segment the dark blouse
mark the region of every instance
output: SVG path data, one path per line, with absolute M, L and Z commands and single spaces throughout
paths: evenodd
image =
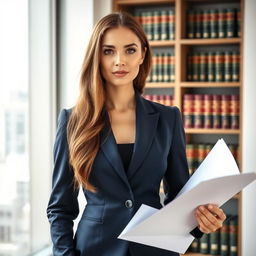
M 134 143 L 128 143 L 124 144 L 117 144 L 118 150 L 123 163 L 124 168 L 126 172 L 127 172 L 132 155 L 133 151 Z

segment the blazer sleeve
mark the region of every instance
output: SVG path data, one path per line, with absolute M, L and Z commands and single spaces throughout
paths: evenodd
M 63 109 L 59 114 L 57 132 L 53 150 L 54 156 L 54 164 L 52 180 L 52 190 L 47 209 L 47 216 L 50 223 L 50 228 L 53 245 L 53 256 L 75 256 L 75 252 L 73 236 L 73 220 L 78 216 L 79 210 L 78 202 L 77 198 L 79 190 L 74 188 L 73 181 L 74 176 L 73 171 L 69 163 L 69 153 L 67 139 L 67 110 Z
M 174 199 L 175 197 L 185 184 L 189 178 L 189 174 L 187 161 L 186 154 L 186 149 L 185 134 L 182 121 L 180 112 L 178 108 L 174 106 L 174 116 L 172 120 L 174 121 L 173 128 L 172 141 L 168 156 L 167 163 L 167 168 L 163 180 L 163 186 L 165 194 L 164 205 L 165 205 Z
M 174 111 L 175 111 L 174 124 L 172 139 L 172 141 L 168 157 L 167 169 L 164 176 L 163 181 L 163 185 L 165 196 L 164 201 L 164 205 L 165 205 L 174 199 L 178 193 L 189 179 L 189 173 L 187 160 L 186 155 L 186 147 L 185 134 L 182 121 L 181 116 L 179 109 L 175 106 Z M 195 238 L 200 238 L 203 234 L 198 228 L 196 228 L 190 232 Z

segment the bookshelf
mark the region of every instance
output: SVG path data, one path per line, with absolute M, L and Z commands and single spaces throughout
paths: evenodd
M 174 36 L 172 39 L 160 40 L 150 40 L 150 44 L 153 50 L 153 54 L 161 49 L 172 52 L 175 56 L 174 61 L 174 74 L 175 80 L 167 82 L 159 81 L 146 82 L 145 94 L 161 94 L 165 93 L 170 94 L 174 97 L 173 104 L 179 108 L 184 116 L 184 95 L 189 94 L 222 94 L 239 95 L 239 127 L 235 129 L 228 128 L 224 129 L 216 128 L 185 128 L 187 144 L 198 143 L 215 143 L 217 139 L 223 137 L 227 143 L 238 145 L 237 153 L 238 157 L 237 161 L 241 168 L 242 162 L 241 156 L 242 154 L 242 110 L 243 104 L 242 100 L 243 88 L 243 26 L 244 0 L 112 0 L 112 6 L 114 11 L 122 10 L 130 13 L 138 18 L 138 13 L 146 12 L 163 11 L 174 10 Z M 240 57 L 238 71 L 238 79 L 224 79 L 220 81 L 205 79 L 208 81 L 194 81 L 188 80 L 188 54 L 195 52 L 204 52 L 208 56 L 208 52 L 218 53 L 227 51 L 238 52 Z M 217 26 L 213 18 L 209 24 L 211 32 L 207 38 L 203 38 L 205 30 L 205 23 L 200 25 L 202 34 L 198 37 L 198 17 L 207 17 L 207 15 L 215 15 L 215 10 L 219 13 L 219 17 L 225 16 L 230 18 L 230 14 L 237 18 L 239 14 L 237 13 L 233 14 L 230 10 L 240 10 L 240 31 L 230 29 L 226 23 L 226 28 L 220 17 Z M 241 212 L 242 199 L 241 192 L 230 199 L 231 208 L 235 208 L 235 213 L 238 217 L 238 227 L 237 252 L 233 252 L 233 255 L 241 256 L 241 223 L 242 210 Z M 185 256 L 217 255 L 215 254 L 208 254 L 189 252 Z M 193 26 L 188 22 L 189 15 L 194 15 L 195 22 Z M 196 36 L 189 38 L 192 30 Z M 218 30 L 219 35 L 212 35 Z M 221 34 L 225 28 L 225 35 Z M 225 77 L 225 70 L 223 76 Z

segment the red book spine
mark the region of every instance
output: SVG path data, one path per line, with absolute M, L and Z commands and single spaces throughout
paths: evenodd
M 231 99 L 230 95 L 221 95 L 221 128 L 225 129 L 229 129 L 230 127 L 230 99 Z
M 231 117 L 230 116 L 231 129 L 239 129 L 239 95 L 231 95 L 230 113 Z
M 203 95 L 199 94 L 195 94 L 197 95 L 194 95 L 195 99 L 194 104 L 194 128 L 203 128 L 203 103 L 204 103 L 203 99 Z
M 221 107 L 220 109 L 221 101 L 221 96 L 219 95 L 213 95 L 213 104 L 212 108 L 213 118 L 213 128 L 217 129 L 220 128 L 221 128 L 220 118 L 221 116 Z
M 194 95 L 189 94 L 185 94 L 184 97 L 183 104 L 184 122 L 184 127 L 187 128 L 193 128 L 193 120 L 194 102 Z
M 203 103 L 204 108 L 203 112 L 204 116 L 204 128 L 208 128 L 206 129 L 212 128 L 213 124 L 213 109 L 212 111 L 213 103 L 213 96 L 209 94 L 205 94 L 204 97 L 204 105 Z

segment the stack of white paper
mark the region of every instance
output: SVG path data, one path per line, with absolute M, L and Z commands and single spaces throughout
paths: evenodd
M 256 174 L 252 173 L 240 174 L 240 173 L 233 156 L 222 138 L 216 144 L 196 171 L 181 190 L 174 200 L 159 210 L 146 205 L 142 205 L 123 231 L 118 238 L 161 248 L 180 253 L 185 253 L 194 238 L 189 232 L 195 228 L 197 224 L 194 214 L 195 209 L 200 205 L 204 205 L 210 203 L 220 206 L 250 183 L 256 179 Z

